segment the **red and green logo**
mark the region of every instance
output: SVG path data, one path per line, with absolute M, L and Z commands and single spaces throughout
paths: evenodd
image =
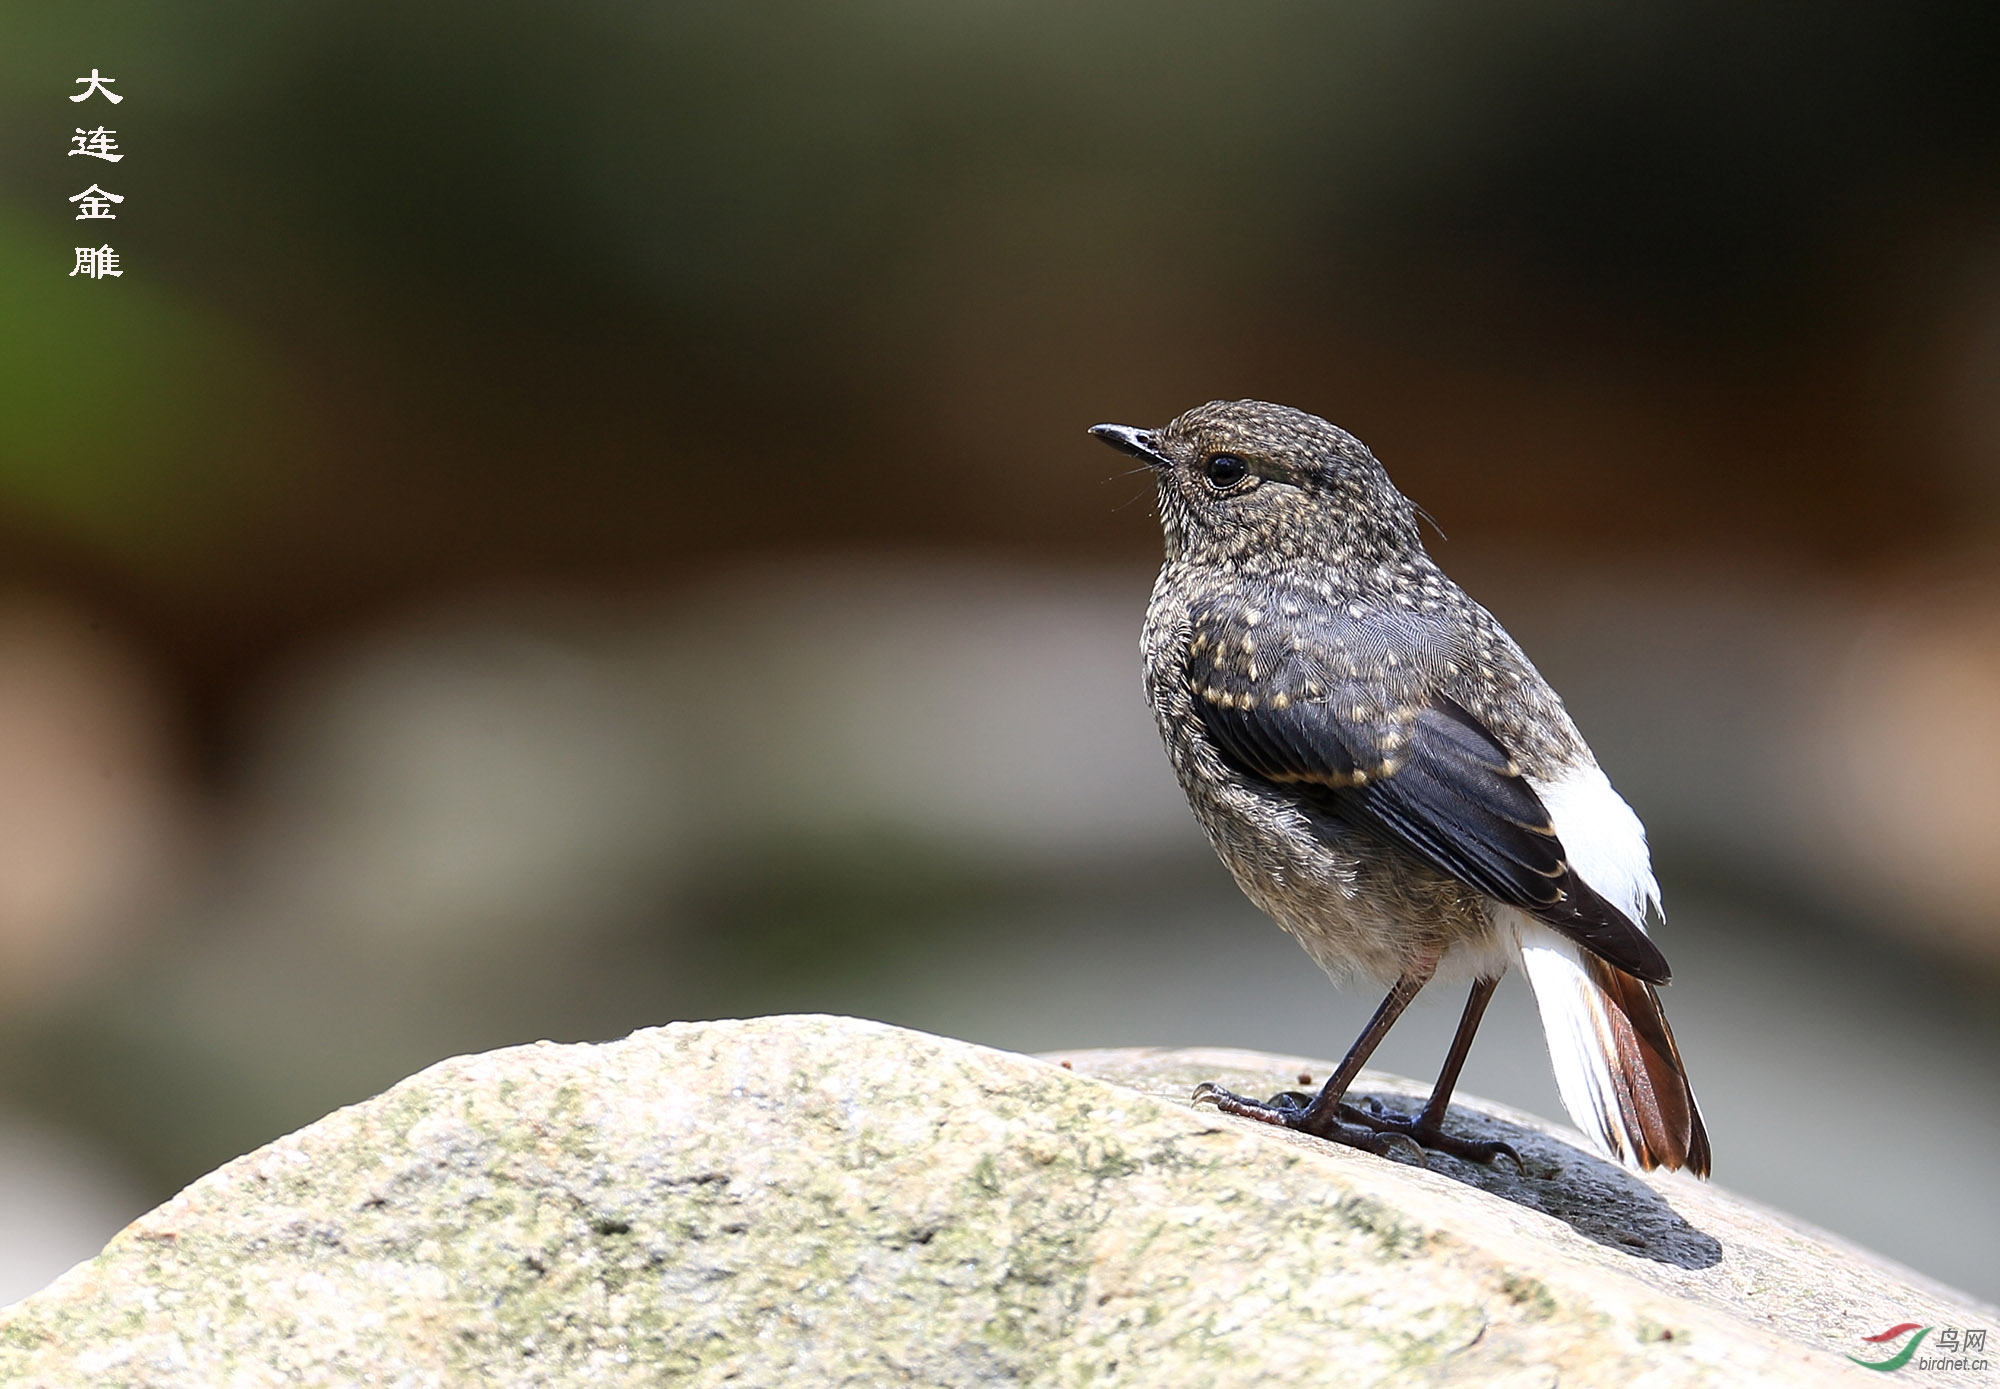
M 1847 1358 L 1864 1368 L 1885 1372 L 1892 1372 L 1900 1369 L 1908 1363 L 1932 1328 L 1922 1327 L 1915 1323 L 1903 1323 L 1891 1327 L 1879 1334 L 1863 1338 L 1866 1342 L 1884 1346 L 1911 1332 L 1916 1332 L 1903 1347 L 1888 1358 L 1880 1361 L 1869 1361 L 1850 1354 Z

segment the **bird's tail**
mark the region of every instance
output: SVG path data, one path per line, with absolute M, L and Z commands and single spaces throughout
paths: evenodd
M 1684 1168 L 1703 1178 L 1710 1172 L 1710 1143 L 1675 1042 L 1653 986 L 1611 965 L 1546 927 L 1523 920 L 1518 929 L 1523 967 L 1535 994 L 1561 1098 L 1573 1121 L 1609 1155 L 1635 1169 Z

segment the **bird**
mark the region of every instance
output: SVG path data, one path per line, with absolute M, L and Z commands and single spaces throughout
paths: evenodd
M 1450 1099 L 1486 1006 L 1507 969 L 1519 965 L 1534 993 L 1563 1107 L 1601 1154 L 1635 1170 L 1711 1171 L 1710 1140 L 1658 992 L 1671 970 L 1646 925 L 1664 915 L 1643 824 L 1608 780 L 1559 697 L 1497 620 L 1440 570 L 1422 544 L 1415 508 L 1358 438 L 1318 416 L 1267 401 L 1241 400 L 1202 404 L 1159 428 L 1098 424 L 1089 433 L 1151 468 L 1166 551 L 1141 632 L 1145 691 L 1176 776 L 1203 831 L 1242 891 L 1336 980 L 1371 979 L 1388 994 L 1317 1095 L 1289 1091 L 1260 1102 L 1205 1083 L 1195 1097 L 1224 1111 L 1382 1154 L 1408 1144 L 1481 1164 L 1519 1156 L 1508 1144 L 1464 1139 L 1445 1128 Z M 1466 1006 L 1429 1100 L 1415 1116 L 1347 1104 L 1347 1088 L 1406 1007 L 1428 982 L 1471 980 Z

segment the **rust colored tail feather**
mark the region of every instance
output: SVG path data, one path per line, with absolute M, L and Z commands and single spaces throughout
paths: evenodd
M 1654 986 L 1614 966 L 1546 926 L 1522 916 L 1515 919 L 1522 964 L 1535 993 L 1560 1093 L 1573 1121 L 1608 1155 L 1641 1172 L 1664 1166 L 1708 1177 L 1711 1166 L 1710 1142 L 1683 1063 Z
M 1710 1143 L 1687 1074 L 1655 987 L 1586 952 L 1582 958 L 1588 975 L 1611 1006 L 1605 1010 L 1607 1057 L 1616 1057 L 1613 1073 L 1621 1122 L 1639 1165 L 1646 1170 L 1662 1166 L 1708 1177 L 1711 1165 Z

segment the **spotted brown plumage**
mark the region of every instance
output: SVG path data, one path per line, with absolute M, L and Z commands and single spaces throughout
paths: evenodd
M 1491 989 L 1511 962 L 1520 962 L 1535 988 L 1565 1104 L 1607 1151 L 1637 1166 L 1708 1167 L 1708 1140 L 1653 985 L 1668 980 L 1667 961 L 1643 928 L 1658 899 L 1641 826 L 1610 786 L 1557 696 L 1495 619 L 1441 572 L 1423 548 L 1412 507 L 1361 443 L 1321 418 L 1259 401 L 1203 405 L 1158 431 L 1099 425 L 1097 436 L 1154 466 L 1167 552 L 1142 639 L 1149 696 L 1172 762 L 1197 818 L 1241 887 L 1333 975 L 1366 974 L 1391 985 L 1389 997 L 1344 1064 L 1310 1104 L 1214 1094 L 1223 1109 L 1368 1146 L 1401 1135 L 1464 1157 L 1496 1154 L 1452 1138 L 1441 1127 L 1451 1086 Z M 1439 973 L 1473 977 L 1473 995 L 1431 1105 L 1416 1119 L 1374 1119 L 1341 1103 L 1346 1084 L 1410 998 Z

